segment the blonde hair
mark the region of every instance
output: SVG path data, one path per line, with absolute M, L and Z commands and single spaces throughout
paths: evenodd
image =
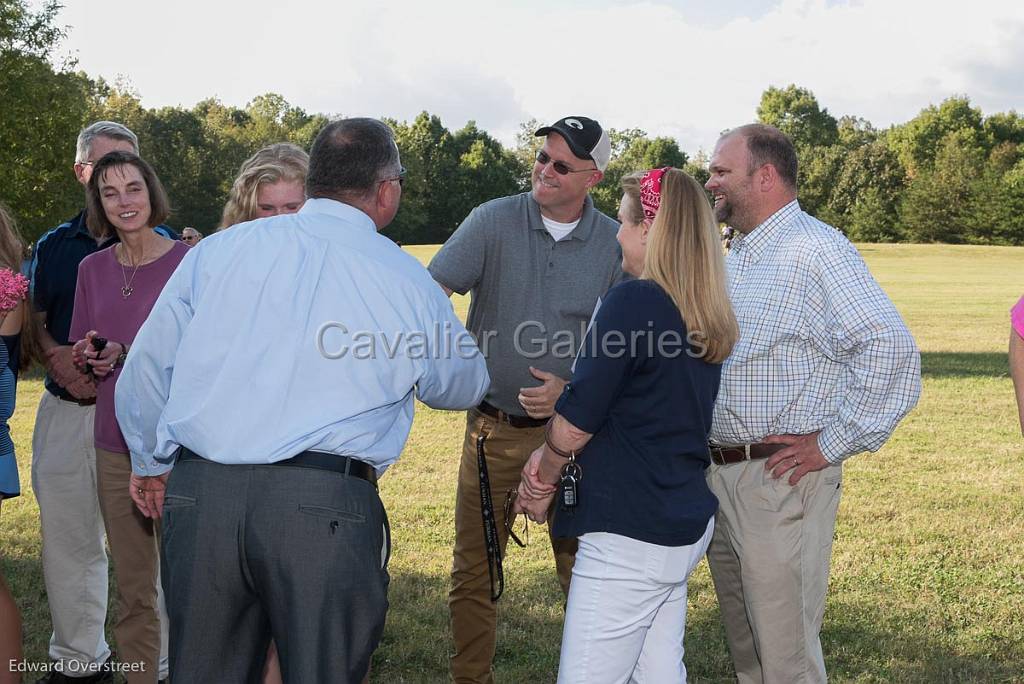
M 692 177 L 680 170 L 671 168 L 661 178 L 661 203 L 649 231 L 644 268 L 640 277 L 655 282 L 667 292 L 679 310 L 692 340 L 695 336 L 705 348 L 704 360 L 710 363 L 722 363 L 730 354 L 739 336 L 738 326 L 728 295 L 724 260 L 721 249 L 719 232 L 709 203 L 701 187 Z M 632 216 L 627 217 L 636 224 L 644 220 L 640 194 L 640 181 L 645 172 L 637 172 L 623 178 L 621 184 L 630 201 Z
M 281 181 L 296 182 L 305 185 L 309 164 L 309 155 L 298 146 L 290 143 L 277 143 L 262 148 L 243 163 L 231 189 L 228 200 L 224 208 L 219 231 L 236 224 L 254 219 L 257 212 L 257 196 L 261 186 Z
M 7 268 L 16 273 L 20 273 L 25 255 L 25 248 L 15 221 L 9 210 L 4 205 L 0 203 L 0 267 Z M 22 307 L 23 315 L 21 327 L 21 351 L 18 370 L 23 371 L 27 369 L 38 355 L 37 339 L 31 305 L 27 300 Z

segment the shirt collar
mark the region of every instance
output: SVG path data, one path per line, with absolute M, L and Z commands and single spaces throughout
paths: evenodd
M 787 224 L 801 211 L 798 201 L 795 199 L 785 205 L 745 235 L 740 233 L 734 238 L 731 249 L 738 248 L 747 252 L 750 259 L 755 260 L 762 255 L 780 233 L 779 229 Z
M 363 211 L 350 205 L 329 198 L 308 198 L 298 213 L 303 214 L 327 214 L 341 218 L 356 227 L 366 229 L 377 233 L 377 227 L 371 218 Z
M 71 225 L 75 228 L 75 235 L 88 237 L 90 240 L 94 240 L 94 238 L 88 229 L 86 218 L 86 211 L 84 208 L 77 216 L 70 221 Z
M 594 221 L 593 216 L 594 208 L 592 199 L 589 194 L 585 196 L 583 210 L 576 226 L 569 234 L 566 239 L 577 239 L 583 241 L 587 240 L 590 236 L 593 230 Z M 546 231 L 540 211 L 540 206 L 536 201 L 531 191 L 528 193 L 531 204 L 531 210 L 534 215 L 535 220 L 531 222 L 530 227 L 535 230 Z

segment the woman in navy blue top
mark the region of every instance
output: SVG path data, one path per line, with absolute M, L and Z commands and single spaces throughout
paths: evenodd
M 709 463 L 707 440 L 722 364 L 739 336 L 729 301 L 718 230 L 700 184 L 683 172 L 668 167 L 626 177 L 619 215 L 624 270 L 638 277 L 612 288 L 599 305 L 568 384 L 557 404 L 544 445 L 533 454 L 525 468 L 515 508 L 542 522 L 554 497 L 558 498 L 552 523 L 554 535 L 580 537 L 564 625 L 559 682 L 684 682 L 683 649 L 687 579 L 710 543 L 717 501 L 706 485 L 704 471 Z M 572 488 L 561 485 L 569 455 L 583 472 Z M 575 506 L 566 501 L 566 489 L 575 489 Z

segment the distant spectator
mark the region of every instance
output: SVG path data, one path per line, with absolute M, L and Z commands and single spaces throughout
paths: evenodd
M 182 232 L 181 237 L 182 242 L 186 243 L 190 247 L 198 243 L 203 237 L 202 233 L 193 227 L 185 227 Z
M 297 212 L 305 202 L 305 182 L 309 164 L 309 155 L 298 146 L 290 143 L 276 143 L 263 148 L 243 163 L 234 182 L 224 209 L 219 231 L 236 224 L 260 218 Z
M 1009 347 L 1009 359 L 1012 379 L 1014 384 L 1022 435 L 1024 435 L 1024 297 L 1022 297 L 1011 311 L 1011 327 Z

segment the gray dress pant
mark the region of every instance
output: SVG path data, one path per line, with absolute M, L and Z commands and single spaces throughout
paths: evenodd
M 276 641 L 284 682 L 360 682 L 368 670 L 372 654 L 381 639 L 387 607 L 389 536 L 386 515 L 375 486 L 364 480 L 327 470 L 275 465 L 224 465 L 202 460 L 178 461 L 169 479 L 163 518 L 162 575 L 170 623 L 170 676 L 177 682 L 226 684 L 259 681 L 270 639 Z

